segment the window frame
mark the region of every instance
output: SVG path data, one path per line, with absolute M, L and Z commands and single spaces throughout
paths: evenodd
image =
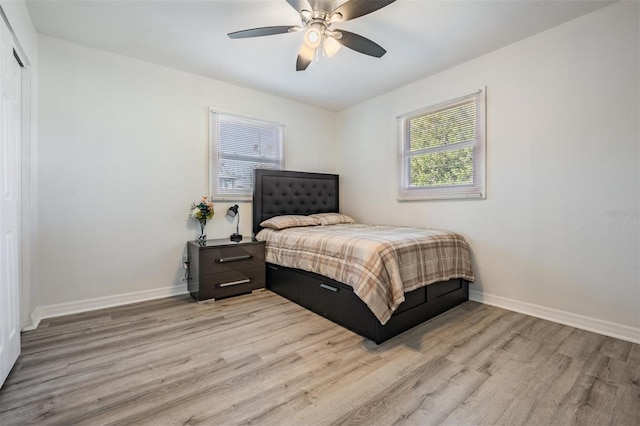
M 209 108 L 209 195 L 212 200 L 217 201 L 252 201 L 253 193 L 253 186 L 250 193 L 243 192 L 223 191 L 219 191 L 218 188 L 220 151 L 219 146 L 220 133 L 218 125 L 219 124 L 218 117 L 224 116 L 241 121 L 251 121 L 260 126 L 267 128 L 271 128 L 277 131 L 279 135 L 278 159 L 275 163 L 279 165 L 278 170 L 283 170 L 285 167 L 285 154 L 286 126 L 282 123 L 262 118 L 216 109 Z
M 429 200 L 458 199 L 486 199 L 486 87 L 471 93 L 444 101 L 401 115 L 397 117 L 399 150 L 398 159 L 398 201 Z M 476 136 L 475 140 L 454 145 L 450 148 L 436 147 L 421 149 L 418 153 L 409 151 L 407 140 L 407 123 L 411 120 L 464 104 L 470 101 L 475 101 L 476 107 L 475 132 Z M 446 185 L 411 187 L 409 183 L 411 178 L 409 162 L 412 157 L 433 152 L 451 152 L 468 147 L 473 147 L 472 161 L 473 167 L 473 183 L 464 185 Z

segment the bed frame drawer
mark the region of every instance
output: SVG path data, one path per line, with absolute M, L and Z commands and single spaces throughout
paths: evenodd
M 375 318 L 365 303 L 355 295 L 349 286 L 319 275 L 312 273 L 271 264 L 267 264 L 267 288 L 289 299 L 310 310 L 346 327 L 359 334 L 365 335 L 368 329 L 375 326 Z
M 468 300 L 468 284 L 465 280 L 457 279 L 432 284 L 405 294 L 405 299 L 385 325 L 380 324 L 364 302 L 356 296 L 351 287 L 314 273 L 275 265 L 267 264 L 267 288 L 332 321 L 379 344 L 463 302 Z
M 299 304 L 339 324 L 350 324 L 348 328 L 359 334 L 363 334 L 372 324 L 371 312 L 367 306 L 353 291 L 351 287 L 333 280 L 300 270 L 305 279 L 299 282 Z
M 405 301 L 399 305 L 393 315 L 397 315 L 403 312 L 425 303 L 427 302 L 427 292 L 426 287 L 422 287 L 411 292 L 405 294 Z
M 299 303 L 299 287 L 298 285 L 299 279 L 298 275 L 291 269 L 267 263 L 266 266 L 266 283 L 268 283 L 268 288 L 272 291 L 296 303 Z

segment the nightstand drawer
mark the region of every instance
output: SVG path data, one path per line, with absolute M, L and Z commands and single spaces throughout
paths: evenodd
M 263 288 L 265 285 L 265 270 L 264 265 L 254 268 L 240 269 L 203 276 L 200 282 L 200 290 L 199 299 L 217 298 L 222 298 L 249 292 L 254 289 Z
M 200 274 L 215 274 L 242 269 L 264 266 L 264 245 L 260 244 L 249 245 L 247 244 L 234 247 L 216 248 L 212 248 L 200 251 Z

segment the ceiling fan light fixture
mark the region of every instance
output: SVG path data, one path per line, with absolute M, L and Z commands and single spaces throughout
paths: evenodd
M 314 49 L 318 47 L 322 41 L 322 35 L 321 30 L 317 27 L 319 26 L 314 24 L 308 28 L 305 34 L 304 39 L 304 43 L 310 48 Z
M 307 45 L 303 43 L 299 51 L 296 63 L 296 71 L 304 71 L 310 64 L 313 60 L 316 49 L 308 47 Z
M 337 12 L 332 14 L 331 15 L 328 20 L 329 23 L 333 23 L 342 21 L 343 17 L 343 16 L 341 13 Z
M 296 64 L 296 71 L 305 71 L 314 59 L 318 60 L 320 56 L 333 57 L 342 46 L 363 54 L 378 58 L 382 57 L 387 51 L 376 43 L 360 35 L 344 30 L 332 30 L 331 26 L 335 23 L 348 21 L 369 14 L 389 5 L 397 0 L 341 0 L 339 5 L 331 11 L 327 10 L 328 5 L 334 5 L 337 1 L 319 0 L 285 0 L 289 5 L 298 12 L 301 22 L 301 26 L 272 26 L 255 28 L 227 33 L 231 39 L 259 37 L 300 31 L 304 31 L 303 43 L 298 53 Z
M 324 51 L 327 57 L 330 58 L 334 56 L 337 53 L 341 46 L 342 45 L 338 42 L 332 37 L 328 37 L 324 40 L 323 45 Z

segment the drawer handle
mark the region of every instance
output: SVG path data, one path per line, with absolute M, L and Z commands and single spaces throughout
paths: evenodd
M 218 284 L 218 287 L 225 287 L 237 285 L 246 284 L 251 282 L 251 279 L 243 279 L 245 280 L 240 280 L 229 282 Z
M 267 266 L 269 269 L 277 271 L 279 269 L 276 266 L 272 265 L 267 265 Z
M 333 292 L 337 292 L 338 290 L 338 288 L 334 287 L 331 286 L 323 283 L 321 283 L 320 286 L 322 288 Z
M 248 260 L 252 259 L 253 255 L 242 255 L 244 256 L 240 256 L 225 258 L 221 258 L 217 261 L 220 263 L 226 263 L 239 261 Z

